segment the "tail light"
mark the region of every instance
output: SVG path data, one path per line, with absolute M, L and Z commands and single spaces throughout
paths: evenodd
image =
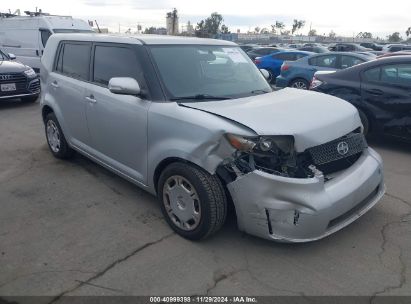
M 282 64 L 281 68 L 281 72 L 284 72 L 289 70 L 290 66 L 287 64 Z
M 254 62 L 256 64 L 260 64 L 261 62 L 261 60 L 259 59 L 255 59 Z
M 322 81 L 318 79 L 314 76 L 312 79 L 310 86 L 309 90 L 310 89 L 311 90 L 316 88 L 322 85 L 323 83 Z

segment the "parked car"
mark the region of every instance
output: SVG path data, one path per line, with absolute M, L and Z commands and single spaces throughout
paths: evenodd
M 383 47 L 382 45 L 371 42 L 366 42 L 364 43 L 360 43 L 360 47 L 361 46 L 365 48 L 371 49 L 375 51 L 382 51 Z
M 372 49 L 366 48 L 354 43 L 337 43 L 337 44 L 330 46 L 329 49 L 330 51 L 343 52 L 363 52 L 372 51 Z
M 392 52 L 407 51 L 411 50 L 411 45 L 394 45 L 388 48 L 388 52 Z
M 377 56 L 377 59 L 388 57 L 397 56 L 411 55 L 411 50 L 406 50 L 402 51 L 389 53 L 386 53 L 379 56 Z
M 329 94 L 343 99 L 354 105 L 359 111 L 366 133 L 369 131 L 377 133 L 381 133 L 407 140 L 411 140 L 411 56 L 393 56 L 371 61 L 345 70 L 330 74 L 320 75 L 315 75 L 312 84 L 313 90 Z
M 294 61 L 307 56 L 314 54 L 310 52 L 299 51 L 284 51 L 280 52 L 270 55 L 262 57 L 256 59 L 255 62 L 258 68 L 267 70 L 270 74 L 270 78 L 269 78 L 271 82 L 275 82 L 276 77 L 280 74 L 281 67 L 284 61 Z
M 376 152 L 367 146 L 358 112 L 351 104 L 327 95 L 290 89 L 274 92 L 255 65 L 237 45 L 226 41 L 181 37 L 144 35 L 131 38 L 118 36 L 57 34 L 51 36 L 42 59 L 43 66 L 41 74 L 45 92 L 41 97 L 42 113 L 47 141 L 51 152 L 56 158 L 67 158 L 77 151 L 148 191 L 158 196 L 161 209 L 168 224 L 180 235 L 189 239 L 202 239 L 218 231 L 225 222 L 228 200 L 234 203 L 239 228 L 247 233 L 268 239 L 292 242 L 312 241 L 328 236 L 353 222 L 375 205 L 384 193 L 382 161 Z M 220 53 L 226 54 L 230 60 L 215 62 Z
M 292 87 L 307 90 L 313 77 L 315 72 L 320 71 L 334 71 L 347 68 L 370 60 L 374 58 L 373 56 L 363 54 L 344 52 L 330 52 L 330 53 L 314 55 L 309 57 L 305 57 L 296 61 L 292 62 L 287 61 L 282 65 L 280 74 L 276 80 L 276 87 Z
M 17 59 L 14 54 L 8 54 L 0 50 L 0 101 L 2 100 L 14 98 L 20 98 L 24 101 L 33 102 L 37 100 L 40 93 L 40 81 L 38 75 L 29 67 L 13 60 Z
M 305 46 L 298 49 L 298 50 L 302 51 L 306 51 L 316 53 L 324 53 L 331 52 L 328 49 L 328 48 L 321 46 Z
M 93 33 L 92 28 L 85 21 L 67 16 L 58 16 L 41 13 L 30 13 L 29 11 L 27 16 L 19 16 L 9 15 L 9 17 L 4 17 L 0 18 L 0 47 L 6 52 L 15 54 L 19 61 L 31 67 L 38 73 L 41 65 L 40 60 L 49 37 L 55 33 L 71 33 L 78 32 Z
M 258 57 L 266 56 L 267 55 L 282 51 L 283 50 L 279 48 L 269 47 L 257 47 L 259 48 L 255 48 L 247 52 L 247 55 L 253 60 L 254 60 Z
M 252 50 L 259 47 L 256 45 L 250 45 L 246 44 L 248 45 L 239 45 L 240 48 L 245 52 L 247 52 Z

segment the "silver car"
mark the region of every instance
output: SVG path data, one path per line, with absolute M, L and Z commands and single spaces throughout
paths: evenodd
M 329 235 L 348 225 L 372 208 L 384 194 L 382 162 L 378 154 L 367 145 L 358 113 L 352 105 L 332 96 L 292 89 L 273 92 L 263 75 L 235 43 L 216 40 L 147 35 L 132 37 L 84 34 L 57 34 L 50 37 L 42 59 L 41 80 L 44 89 L 41 98 L 42 112 L 48 144 L 53 155 L 58 158 L 68 158 L 76 151 L 157 196 L 166 220 L 179 235 L 192 240 L 205 238 L 219 230 L 225 221 L 228 204 L 234 204 L 239 230 L 271 240 L 301 242 L 317 240 Z

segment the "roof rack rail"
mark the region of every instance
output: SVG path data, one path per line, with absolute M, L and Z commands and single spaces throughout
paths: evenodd
M 34 12 L 28 11 L 24 11 L 25 14 L 32 17 L 35 16 L 48 16 L 51 14 L 47 13 L 43 13 L 41 9 L 40 8 L 37 12 L 37 10 Z

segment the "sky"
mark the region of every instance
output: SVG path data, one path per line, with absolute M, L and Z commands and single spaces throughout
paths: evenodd
M 339 35 L 351 37 L 356 35 L 360 32 L 372 32 L 374 36 L 384 38 L 389 34 L 397 31 L 405 38 L 405 30 L 411 26 L 411 0 L 393 0 L 389 1 L 373 0 L 346 0 L 342 1 L 326 0 L 300 0 L 286 1 L 264 0 L 255 1 L 227 0 L 205 0 L 201 1 L 191 0 L 69 0 L 65 1 L 53 0 L 20 0 L 8 1 L 2 0 L 0 6 L 0 12 L 8 12 L 9 8 L 13 12 L 17 9 L 34 11 L 36 6 L 45 12 L 61 15 L 69 15 L 86 20 L 96 20 L 101 27 L 107 27 L 112 31 L 118 31 L 119 27 L 122 32 L 130 28 L 135 31 L 139 23 L 143 28 L 151 26 L 165 26 L 165 14 L 175 8 L 179 11 L 180 25 L 185 24 L 189 21 L 194 24 L 207 17 L 213 12 L 217 12 L 223 15 L 225 23 L 233 33 L 239 29 L 243 32 L 252 31 L 255 27 L 268 28 L 277 20 L 285 23 L 289 30 L 294 19 L 305 20 L 307 25 L 301 30 L 301 34 L 307 34 L 310 28 L 316 29 L 318 34 L 327 34 L 332 30 Z

